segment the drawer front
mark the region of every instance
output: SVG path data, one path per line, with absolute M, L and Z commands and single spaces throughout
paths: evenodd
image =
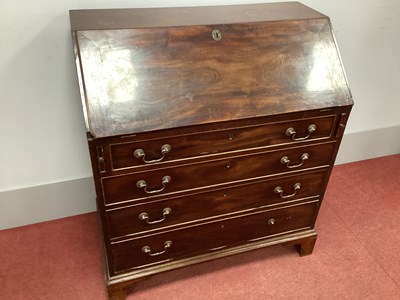
M 293 176 L 251 184 L 240 185 L 194 195 L 183 196 L 165 200 L 111 210 L 106 213 L 109 230 L 111 239 L 115 238 L 119 238 L 130 235 L 162 229 L 174 225 L 208 219 L 206 218 L 215 217 L 237 212 L 285 202 L 298 200 L 307 197 L 318 196 L 320 192 L 325 176 L 325 172 L 315 172 L 298 176 Z
M 252 148 L 273 146 L 304 141 L 321 139 L 330 137 L 334 123 L 335 115 L 331 115 L 324 117 L 305 119 L 240 128 L 190 135 L 185 135 L 171 138 L 148 141 L 113 144 L 110 147 L 112 163 L 112 168 L 115 170 L 149 164 L 159 163 L 188 158 L 205 155 Z
M 121 272 L 127 270 L 166 261 L 172 259 L 176 259 L 204 253 L 213 249 L 241 244 L 251 240 L 260 238 L 275 234 L 301 229 L 307 229 L 312 226 L 315 214 L 317 210 L 317 201 L 306 204 L 241 216 L 220 221 L 173 231 L 138 239 L 117 243 L 111 245 L 111 252 L 113 257 L 114 269 L 115 273 Z
M 105 205 L 138 199 L 155 197 L 161 195 L 167 195 L 204 187 L 253 178 L 272 175 L 309 168 L 329 165 L 334 149 L 335 143 L 326 143 L 324 144 L 288 149 L 255 154 L 246 156 L 241 156 L 194 164 L 190 164 L 145 172 L 102 178 L 103 193 Z

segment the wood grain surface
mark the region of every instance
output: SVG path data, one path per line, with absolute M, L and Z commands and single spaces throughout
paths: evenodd
M 78 31 L 75 37 L 76 44 L 80 51 L 77 57 L 82 76 L 81 82 L 87 114 L 89 131 L 96 137 L 100 137 L 171 128 L 261 116 L 273 115 L 298 111 L 341 106 L 351 104 L 350 94 L 336 47 L 333 41 L 329 19 L 312 19 L 286 22 L 268 22 L 205 26 Z M 223 38 L 216 42 L 212 36 L 213 29 L 219 29 Z
M 313 229 L 353 103 L 333 34 L 329 18 L 299 3 L 276 3 L 251 5 L 178 8 L 94 10 L 71 11 L 70 16 L 78 78 L 87 130 L 103 242 L 109 300 L 125 299 L 128 286 L 150 275 L 221 257 L 278 244 L 298 245 L 300 255 L 311 255 L 317 235 Z

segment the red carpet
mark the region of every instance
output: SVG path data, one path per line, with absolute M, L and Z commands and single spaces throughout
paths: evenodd
M 301 258 L 292 247 L 279 246 L 250 252 L 154 276 L 138 285 L 128 299 L 172 299 L 176 300 L 219 299 L 400 299 L 400 154 L 335 167 L 331 179 L 316 227 L 319 235 L 313 255 Z M 44 299 L 69 299 L 73 300 L 106 298 L 95 213 L 77 216 L 8 230 L 0 231 L 0 299 L 15 300 Z

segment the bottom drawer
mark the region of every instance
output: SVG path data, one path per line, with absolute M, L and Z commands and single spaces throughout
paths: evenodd
M 217 221 L 205 224 L 167 232 L 145 237 L 117 243 L 111 245 L 111 249 L 113 260 L 113 269 L 116 274 L 130 269 L 144 267 L 147 265 L 153 265 L 167 260 L 176 259 L 201 254 L 213 249 L 245 243 L 250 240 L 295 230 L 300 229 L 307 229 L 311 228 L 318 205 L 318 201 L 314 201 L 303 204 L 295 205 L 279 209 L 270 210 Z

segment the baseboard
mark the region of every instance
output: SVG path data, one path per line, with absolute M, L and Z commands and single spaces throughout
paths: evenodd
M 67 181 L 26 188 L 0 192 L 0 210 L 1 214 L 0 223 L 0 230 L 15 227 L 46 221 L 95 211 L 95 192 L 92 177 L 87 177 L 78 179 Z M 385 128 L 361 132 L 345 134 L 336 162 L 336 164 L 340 164 L 400 153 L 400 126 Z
M 366 131 L 351 133 L 346 133 L 343 138 L 341 146 L 335 164 L 341 164 L 358 161 L 400 153 L 400 125 L 397 126 L 389 127 Z
M 92 177 L 87 177 L 66 181 L 38 186 L 0 192 L 0 230 L 10 228 L 61 218 L 96 211 L 94 182 Z

